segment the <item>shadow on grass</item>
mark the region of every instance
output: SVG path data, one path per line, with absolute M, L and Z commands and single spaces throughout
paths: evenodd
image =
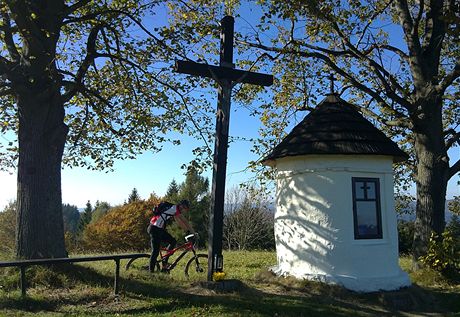
M 19 310 L 25 312 L 62 312 L 64 306 L 74 306 L 79 311 L 87 311 L 97 313 L 121 313 L 125 315 L 143 315 L 153 313 L 163 314 L 174 313 L 189 315 L 194 311 L 214 315 L 221 313 L 232 315 L 278 316 L 402 316 L 408 312 L 422 316 L 437 314 L 444 315 L 449 312 L 460 311 L 460 294 L 452 292 L 426 289 L 416 286 L 398 291 L 363 294 L 351 292 L 340 287 L 304 281 L 291 281 L 277 277 L 262 276 L 253 282 L 254 286 L 244 285 L 235 293 L 218 293 L 197 287 L 193 287 L 188 283 L 174 281 L 171 277 L 159 274 L 151 275 L 145 272 L 130 272 L 128 276 L 120 278 L 121 297 L 113 297 L 113 287 L 114 277 L 105 275 L 91 268 L 78 265 L 67 265 L 53 268 L 54 273 L 65 277 L 68 284 L 63 289 L 55 288 L 44 288 L 40 295 L 23 298 L 6 294 L 0 295 L 0 309 Z M 87 285 L 84 291 L 68 289 L 80 284 Z M 103 291 L 95 291 L 88 287 L 104 287 Z
M 27 270 L 26 278 L 27 292 L 28 296 L 33 290 L 34 296 L 21 297 L 19 287 L 19 276 L 14 278 L 15 282 L 10 282 L 0 295 L 0 309 L 16 309 L 30 312 L 41 311 L 54 311 L 61 305 L 66 304 L 75 305 L 98 300 L 102 296 L 106 297 L 108 293 L 99 294 L 83 293 L 84 297 L 80 296 L 75 296 L 68 298 L 63 298 L 59 296 L 68 293 L 70 288 L 75 287 L 76 284 L 82 284 L 95 287 L 113 287 L 114 278 L 100 273 L 93 269 L 79 265 L 69 264 L 63 264 L 59 265 L 54 265 L 38 267 L 32 267 Z M 14 285 L 18 289 L 14 292 Z M 12 274 L 11 270 L 6 273 Z M 7 278 L 11 279 L 11 275 Z M 53 293 L 53 296 L 48 296 Z
M 460 297 L 458 293 L 453 293 L 429 290 L 417 286 L 392 292 L 379 292 L 368 294 L 355 293 L 337 286 L 306 282 L 298 283 L 303 285 L 290 286 L 282 283 L 283 278 L 273 278 L 268 284 L 278 286 L 281 290 L 277 292 L 272 292 L 243 284 L 243 286 L 238 292 L 222 294 L 207 290 L 188 287 L 182 289 L 177 287 L 158 287 L 152 288 L 152 285 L 134 280 L 123 280 L 124 297 L 129 298 L 135 298 L 140 295 L 152 299 L 163 299 L 163 301 L 152 306 L 125 310 L 124 313 L 136 315 L 150 312 L 163 313 L 169 313 L 192 307 L 207 309 L 211 307 L 219 307 L 224 312 L 231 315 L 290 316 L 406 316 L 407 311 L 421 315 L 443 314 L 454 311 L 460 302 Z M 314 284 L 313 290 L 308 288 Z M 449 301 L 450 305 L 446 305 Z

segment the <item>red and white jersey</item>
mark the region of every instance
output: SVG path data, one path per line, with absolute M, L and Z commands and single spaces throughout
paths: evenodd
M 161 215 L 156 215 L 151 218 L 150 223 L 152 225 L 160 228 L 164 228 L 166 223 L 170 218 L 181 214 L 181 213 L 178 206 L 177 205 L 173 205 L 172 207 L 161 213 Z

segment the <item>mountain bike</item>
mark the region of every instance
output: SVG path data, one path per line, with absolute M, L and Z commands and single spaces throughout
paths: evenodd
M 186 265 L 184 270 L 186 277 L 191 278 L 206 278 L 208 269 L 208 254 L 200 254 L 196 253 L 196 247 L 198 238 L 198 234 L 191 234 L 186 236 L 185 237 L 185 243 L 171 250 L 164 248 L 165 247 L 160 248 L 160 259 L 156 262 L 155 267 L 156 271 L 160 272 L 170 273 L 184 257 L 188 253 L 191 251 L 193 255 L 188 261 Z M 170 257 L 179 251 L 183 251 L 173 262 L 169 264 L 165 267 L 161 267 L 162 262 L 168 257 Z M 134 260 L 128 262 L 125 269 L 128 269 L 131 264 Z

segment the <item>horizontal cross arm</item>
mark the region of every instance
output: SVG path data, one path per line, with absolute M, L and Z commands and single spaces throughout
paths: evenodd
M 273 84 L 273 76 L 265 74 L 240 70 L 222 66 L 216 66 L 205 64 L 188 61 L 176 61 L 174 69 L 176 72 L 210 78 L 218 77 L 216 78 L 221 79 L 225 79 L 237 82 L 263 86 L 269 86 Z

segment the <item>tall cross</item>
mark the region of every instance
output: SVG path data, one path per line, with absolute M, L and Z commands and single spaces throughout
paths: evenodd
M 266 86 L 270 86 L 273 82 L 273 76 L 264 74 L 234 69 L 233 57 L 234 19 L 232 16 L 225 16 L 221 21 L 221 30 L 220 61 L 219 66 L 215 66 L 187 61 L 177 61 L 175 65 L 175 71 L 182 73 L 215 79 L 219 83 L 217 110 L 215 144 L 213 162 L 213 178 L 212 183 L 208 254 L 209 258 L 208 265 L 208 281 L 212 281 L 213 272 L 222 272 L 223 268 L 222 243 L 223 231 L 223 219 L 225 186 L 229 123 L 231 99 L 231 91 L 234 82 L 239 83 L 245 83 Z
M 334 84 L 335 78 L 333 73 L 330 73 L 329 77 L 330 83 L 330 94 L 335 94 L 335 89 Z

